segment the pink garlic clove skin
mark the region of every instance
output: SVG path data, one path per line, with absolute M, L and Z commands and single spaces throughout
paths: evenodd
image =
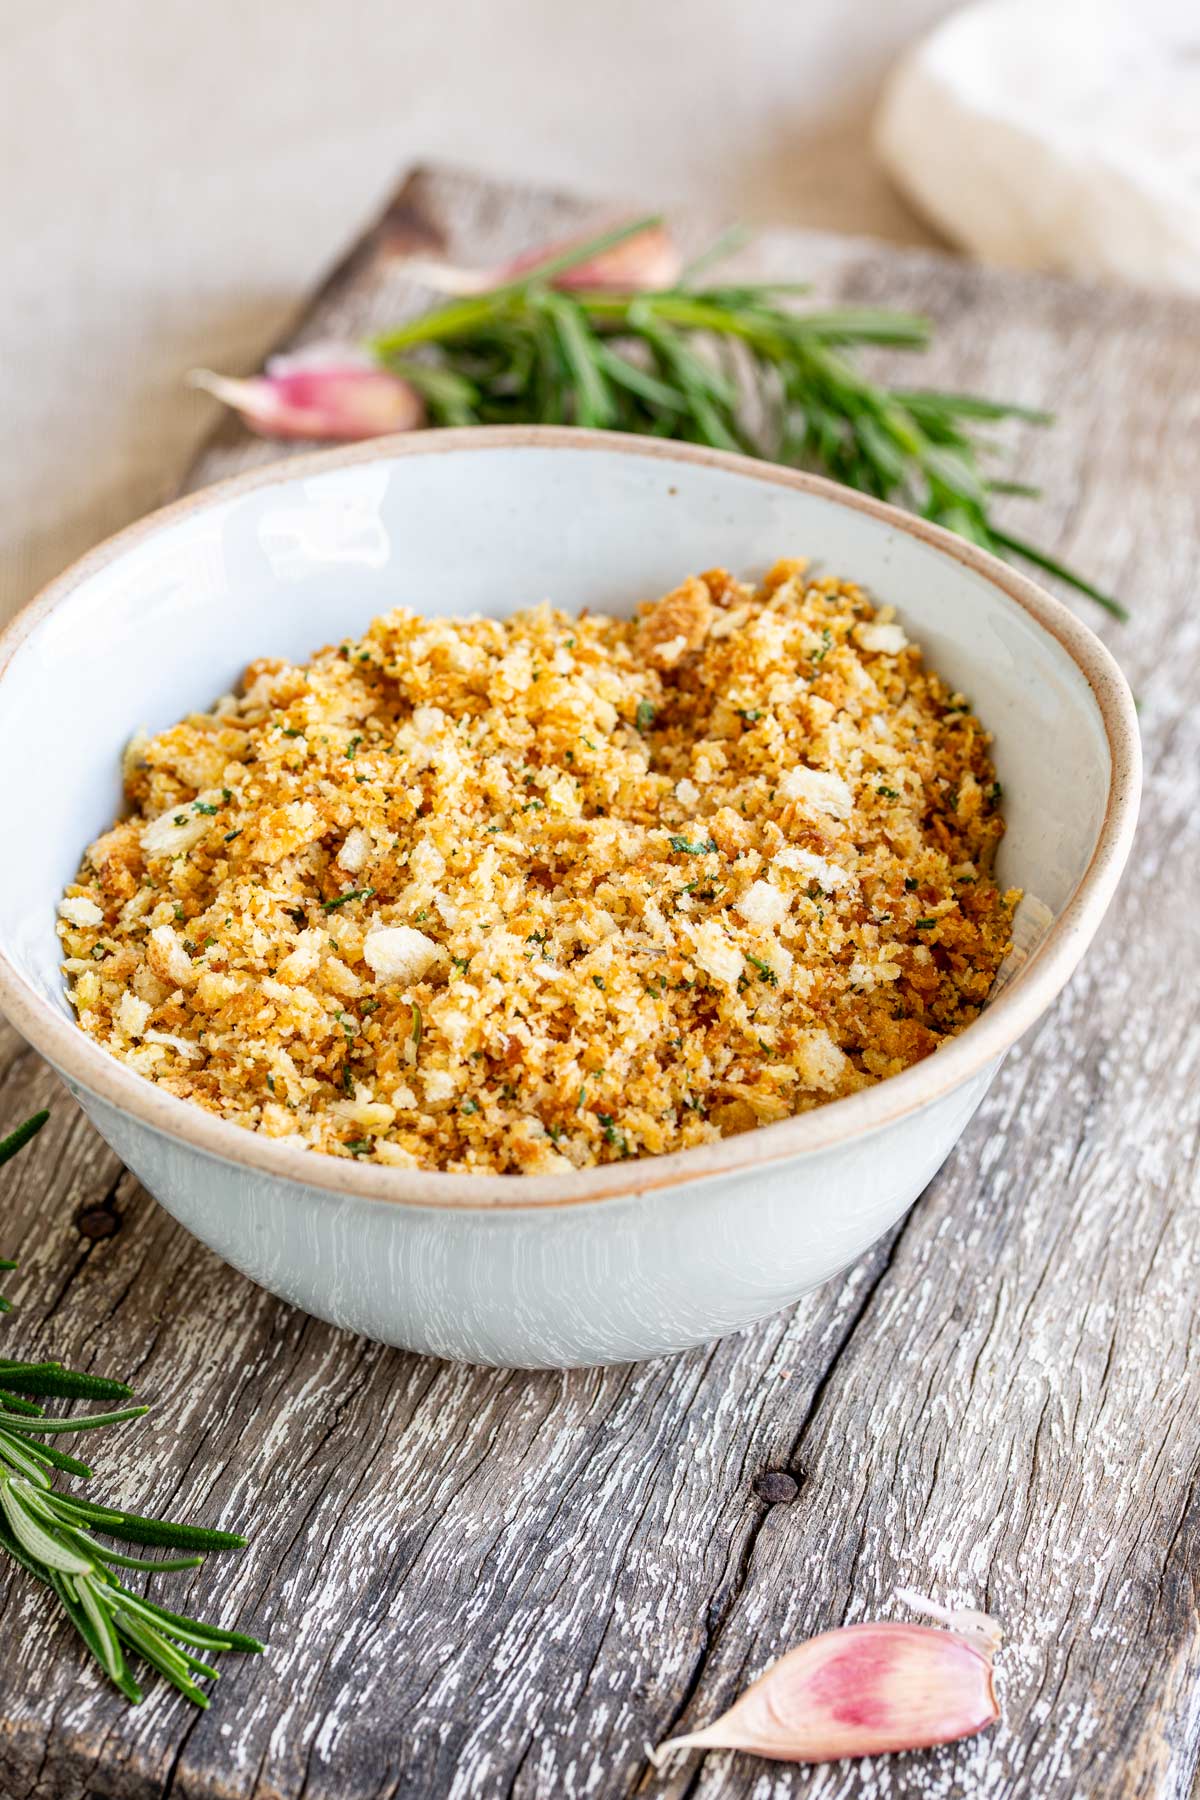
M 733 1748 L 776 1760 L 813 1763 L 927 1748 L 978 1733 L 999 1719 L 990 1650 L 950 1631 L 907 1623 L 879 1622 L 861 1624 L 822 1634 L 791 1651 L 748 1688 L 721 1718 L 699 1731 L 669 1740 L 654 1753 L 655 1763 L 667 1752 L 689 1748 Z
M 640 231 L 585 262 L 570 267 L 553 279 L 550 286 L 569 291 L 614 292 L 647 292 L 669 288 L 678 280 L 683 262 L 668 232 L 659 225 Z M 579 239 L 557 242 L 523 254 L 505 264 L 488 269 L 474 270 L 414 258 L 406 265 L 413 278 L 444 293 L 460 296 L 482 294 L 522 277 L 541 264 L 570 250 Z
M 671 287 L 678 278 L 682 268 L 682 260 L 668 232 L 662 226 L 651 226 L 620 242 L 586 262 L 575 265 L 556 277 L 552 285 L 567 290 L 614 291 L 653 291 Z M 571 247 L 569 242 L 526 254 L 513 262 L 505 279 L 514 279 L 550 257 L 563 253 Z
M 349 442 L 415 429 L 424 422 L 424 404 L 412 386 L 353 350 L 333 349 L 268 360 L 264 374 L 244 379 L 229 378 L 204 370 L 193 371 L 188 380 L 236 410 L 251 429 L 270 438 Z

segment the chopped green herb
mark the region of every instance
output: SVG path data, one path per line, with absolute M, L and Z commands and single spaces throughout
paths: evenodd
M 738 715 L 748 724 L 753 724 L 758 722 L 763 716 L 762 710 L 756 709 L 741 709 L 737 709 Z
M 896 800 L 900 798 L 899 792 L 887 786 L 879 786 L 876 790 L 877 794 L 886 798 Z
M 622 1157 L 629 1157 L 630 1151 L 626 1137 L 615 1125 L 612 1115 L 603 1113 L 597 1115 L 599 1122 L 602 1126 L 604 1138 L 609 1144 L 618 1149 Z
M 322 902 L 323 910 L 327 913 L 331 912 L 352 901 L 371 897 L 375 891 L 373 887 L 366 887 L 360 890 L 350 890 L 332 899 Z
M 604 980 L 600 975 L 596 974 L 592 978 L 594 986 L 601 990 L 605 990 L 605 984 Z
M 905 877 L 904 884 L 905 891 L 910 892 L 916 891 L 919 885 L 918 880 L 913 877 Z
M 477 1102 L 473 1099 L 468 1098 L 462 1104 L 460 1110 L 464 1115 L 470 1115 L 478 1113 L 480 1109 Z
M 643 699 L 638 704 L 636 710 L 636 727 L 639 732 L 644 734 L 650 730 L 653 725 L 656 714 L 656 709 L 650 701 Z
M 419 1049 L 423 1032 L 423 1021 L 420 1006 L 414 1003 L 412 1009 L 412 1019 L 410 1033 L 410 1037 L 415 1049 Z
M 363 743 L 363 738 L 361 734 L 357 734 L 352 736 L 346 749 L 345 754 L 346 759 L 351 760 L 355 760 L 359 746 Z
M 929 917 L 927 918 L 921 918 L 914 921 L 914 928 L 918 930 L 934 929 L 938 922 L 936 918 Z
M 369 1138 L 347 1141 L 346 1148 L 355 1156 L 370 1153 L 373 1147 L 373 1141 Z
M 215 815 L 219 809 L 216 804 L 204 803 L 197 800 L 193 804 L 193 811 L 197 813 L 209 816 Z
M 300 737 L 304 734 L 302 728 L 283 728 L 283 734 L 286 738 L 293 739 Z
M 767 962 L 747 951 L 746 959 L 757 972 L 760 979 L 772 987 L 777 986 L 777 975 Z
M 670 847 L 674 852 L 690 855 L 703 855 L 717 852 L 717 844 L 711 839 L 703 842 L 695 843 L 685 837 L 672 835 L 669 839 Z
M 460 973 L 466 973 L 470 964 L 470 957 L 451 957 L 453 967 Z
M 233 841 L 242 834 L 243 828 L 237 828 L 224 835 L 224 842 L 228 843 Z

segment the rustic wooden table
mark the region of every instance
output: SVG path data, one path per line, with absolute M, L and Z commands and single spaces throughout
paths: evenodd
M 1200 461 L 1200 311 L 1188 303 L 1078 288 L 857 240 L 768 232 L 744 265 L 813 279 L 822 294 L 929 310 L 940 330 L 921 377 L 1059 407 L 1057 429 L 1018 437 L 1021 471 L 1047 494 L 1021 521 L 1129 600 L 1133 624 L 1107 631 L 1140 696 L 1149 773 L 1134 860 L 1101 937 L 1063 997 L 1009 1060 L 958 1149 L 902 1225 L 849 1274 L 776 1319 L 707 1349 L 650 1365 L 557 1375 L 467 1369 L 404 1355 L 336 1332 L 273 1300 L 199 1248 L 124 1172 L 38 1059 L 0 1026 L 0 1120 L 51 1104 L 52 1123 L 5 1175 L 3 1252 L 21 1257 L 8 1345 L 131 1376 L 154 1407 L 123 1475 L 113 1440 L 101 1446 L 98 1492 L 251 1530 L 251 1549 L 158 1589 L 271 1640 L 266 1661 L 229 1659 L 213 1710 L 202 1716 L 159 1687 L 135 1713 L 89 1672 L 44 1596 L 19 1575 L 3 1588 L 7 1629 L 0 1655 L 0 1793 L 8 1800 L 545 1796 L 978 1796 L 1049 1800 L 1184 1796 L 1193 1790 L 1200 1736 L 1197 1594 L 1200 1339 L 1195 1304 L 1200 1186 L 1200 905 L 1200 609 L 1194 596 Z M 777 1653 L 810 1632 L 890 1610 L 898 1583 L 988 1607 L 1009 1634 L 998 1665 L 1005 1721 L 987 1736 L 933 1753 L 805 1772 L 719 1754 L 651 1773 L 644 1745 L 715 1713 Z M 597 214 L 563 199 L 429 171 L 414 177 L 300 320 L 297 341 L 360 329 L 416 304 L 398 253 L 435 242 L 482 261 Z M 225 425 L 201 459 L 190 486 L 280 452 Z M 790 1472 L 796 1497 L 768 1504 L 762 1474 Z

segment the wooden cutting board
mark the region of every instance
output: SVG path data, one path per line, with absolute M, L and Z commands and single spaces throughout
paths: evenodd
M 1059 408 L 1057 429 L 1014 438 L 1020 473 L 1047 493 L 1010 517 L 1128 599 L 1134 623 L 1105 629 L 1140 694 L 1149 766 L 1144 816 L 1132 865 L 1101 937 L 1057 1006 L 1012 1054 L 962 1143 L 903 1224 L 852 1271 L 777 1319 L 705 1350 L 640 1367 L 554 1375 L 469 1370 L 393 1352 L 332 1330 L 271 1299 L 192 1242 L 123 1171 L 37 1058 L 0 1027 L 3 1122 L 50 1103 L 52 1124 L 5 1174 L 2 1250 L 21 1259 L 8 1345 L 132 1377 L 155 1409 L 146 1422 L 98 1443 L 98 1495 L 249 1529 L 248 1552 L 157 1583 L 159 1595 L 269 1639 L 265 1661 L 231 1659 L 208 1715 L 159 1688 L 133 1712 L 89 1671 L 49 1603 L 21 1574 L 6 1584 L 0 1665 L 0 1793 L 4 1796 L 364 1800 L 380 1797 L 859 1796 L 1173 1799 L 1193 1791 L 1200 1727 L 1196 1580 L 1200 1513 L 1200 1337 L 1196 1317 L 1200 1200 L 1200 617 L 1195 576 L 1200 485 L 1200 310 L 1188 302 L 1096 291 L 858 240 L 769 230 L 741 266 L 812 279 L 821 295 L 928 310 L 939 336 L 918 377 Z M 998 1667 L 1005 1722 L 986 1736 L 924 1755 L 804 1772 L 720 1754 L 651 1774 L 644 1745 L 713 1716 L 772 1658 L 805 1634 L 894 1609 L 897 1584 L 988 1607 L 1008 1632 Z M 291 343 L 364 331 L 419 304 L 401 257 L 416 246 L 483 263 L 611 211 L 455 173 L 420 171 L 299 316 Z M 226 422 L 186 478 L 190 487 L 281 453 Z M 775 1469 L 794 1476 L 796 1497 L 769 1503 L 760 1478 Z M 705 237 L 702 222 L 679 221 L 689 244 Z

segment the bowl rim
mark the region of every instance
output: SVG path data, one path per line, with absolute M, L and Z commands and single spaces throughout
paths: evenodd
M 891 1125 L 949 1094 L 998 1059 L 1045 1011 L 1076 967 L 1105 914 L 1133 840 L 1140 791 L 1141 753 L 1135 705 L 1127 682 L 1107 648 L 1062 602 L 988 552 L 916 516 L 816 475 L 705 446 L 572 427 L 494 426 L 427 430 L 281 458 L 189 494 L 112 535 L 69 566 L 27 602 L 0 636 L 0 694 L 18 649 L 94 576 L 149 538 L 202 511 L 254 491 L 365 463 L 405 457 L 533 448 L 601 453 L 711 468 L 812 494 L 900 530 L 983 577 L 1059 643 L 1086 680 L 1100 713 L 1111 759 L 1106 809 L 1091 859 L 1070 899 L 1029 964 L 982 1015 L 934 1055 L 854 1095 L 744 1134 L 660 1156 L 641 1157 L 562 1175 L 461 1174 L 358 1163 L 253 1132 L 164 1092 L 104 1050 L 46 1000 L 0 947 L 0 1008 L 26 1040 L 67 1079 L 143 1125 L 216 1161 L 345 1197 L 428 1208 L 491 1212 L 575 1206 L 731 1177 L 847 1144 Z

